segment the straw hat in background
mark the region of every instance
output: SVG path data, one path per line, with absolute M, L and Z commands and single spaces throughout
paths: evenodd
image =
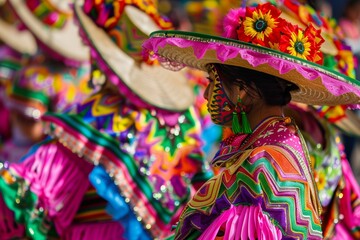
M 37 46 L 34 38 L 29 31 L 22 29 L 19 20 L 16 16 L 9 4 L 8 0 L 0 0 L 0 41 L 1 41 L 19 53 L 31 55 L 36 53 L 37 49 Z
M 64 1 L 46 0 L 8 0 L 12 8 L 21 21 L 25 26 L 36 38 L 43 48 L 49 52 L 54 57 L 67 63 L 78 64 L 89 61 L 89 49 L 83 43 L 79 34 L 78 28 L 74 21 L 71 5 L 74 2 L 69 0 Z
M 167 110 L 176 111 L 181 111 L 186 109 L 192 105 L 194 101 L 194 95 L 192 87 L 188 81 L 183 71 L 173 72 L 165 69 L 156 62 L 152 61 L 143 55 L 142 44 L 152 31 L 163 29 L 171 29 L 172 24 L 159 15 L 155 5 L 148 4 L 142 5 L 141 1 L 128 4 L 123 1 L 107 2 L 101 1 L 97 4 L 92 1 L 85 1 L 84 6 L 81 1 L 77 1 L 74 6 L 76 17 L 85 40 L 91 48 L 93 60 L 98 64 L 101 71 L 105 73 L 110 81 L 119 88 L 121 92 L 135 103 L 143 107 L 154 107 Z

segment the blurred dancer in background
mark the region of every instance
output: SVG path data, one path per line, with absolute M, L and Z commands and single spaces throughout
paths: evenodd
M 28 31 L 24 30 L 19 19 L 18 19 L 7 1 L 0 1 L 0 28 L 2 29 L 0 32 L 0 77 L 0 109 L 1 113 L 0 128 L 0 145 L 7 143 L 10 138 L 17 143 L 18 149 L 12 149 L 16 152 L 24 153 L 28 148 L 20 144 L 22 136 L 14 131 L 17 127 L 19 125 L 15 123 L 9 124 L 15 120 L 14 119 L 15 112 L 9 110 L 6 106 L 6 102 L 5 98 L 6 92 L 12 85 L 16 72 L 29 62 L 31 56 L 35 54 L 37 50 L 36 42 L 32 35 Z M 0 161 L 5 160 L 0 157 Z M 12 120 L 10 120 L 10 115 L 12 116 Z
M 30 147 L 44 138 L 41 117 L 46 111 L 63 112 L 78 102 L 83 100 L 94 91 L 87 85 L 90 77 L 89 50 L 83 45 L 73 22 L 71 10 L 65 5 L 59 8 L 52 6 L 51 10 L 46 1 L 8 1 L 6 14 L 11 14 L 19 17 L 20 25 L 33 35 L 39 48 L 28 57 L 28 62 L 13 75 L 13 80 L 7 86 L 6 94 L 4 94 L 4 101 L 11 114 L 11 138 L 5 142 L 0 152 L 0 160 L 4 162 L 18 162 Z

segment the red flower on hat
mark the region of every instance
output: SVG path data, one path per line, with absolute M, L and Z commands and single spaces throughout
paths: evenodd
M 314 62 L 319 64 L 323 64 L 323 55 L 320 49 L 321 49 L 321 46 L 324 42 L 325 41 L 321 34 L 321 30 L 320 29 L 316 29 L 312 24 L 309 24 L 307 28 L 305 30 L 305 35 L 313 36 L 314 42 L 311 48 L 313 56 L 314 56 L 313 61 Z
M 282 35 L 280 39 L 279 47 L 280 51 L 284 52 L 297 57 L 310 61 L 318 63 L 322 61 L 322 55 L 320 51 L 320 47 L 324 40 L 320 34 L 320 30 L 316 30 L 311 24 L 306 30 L 303 30 L 296 25 L 295 25 L 289 23 L 283 26 L 287 26 L 282 29 Z
M 253 44 L 262 46 L 289 54 L 315 63 L 322 64 L 323 62 L 323 56 L 320 50 L 321 44 L 325 41 L 321 35 L 321 30 L 316 28 L 311 24 L 304 30 L 298 26 L 292 24 L 286 20 L 280 17 L 281 11 L 270 3 L 256 5 L 258 7 L 251 7 L 241 8 L 230 11 L 224 20 L 224 37 L 235 39 Z
M 238 39 L 242 41 L 269 47 L 268 43 L 279 37 L 278 33 L 281 25 L 284 20 L 279 17 L 282 12 L 270 3 L 261 4 L 254 8 L 246 8 L 246 13 L 245 18 L 241 21 L 241 25 L 237 32 L 238 34 Z

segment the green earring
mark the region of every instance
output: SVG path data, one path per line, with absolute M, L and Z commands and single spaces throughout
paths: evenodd
M 238 97 L 237 105 L 236 106 L 234 111 L 233 112 L 232 125 L 232 129 L 235 134 L 242 133 L 247 134 L 251 134 L 252 132 L 246 113 L 245 113 L 242 101 L 240 97 Z M 240 123 L 238 115 L 237 110 L 239 107 L 240 105 L 241 123 L 242 123 L 240 126 Z
M 234 133 L 235 134 L 242 133 L 243 131 L 242 127 L 240 125 L 238 116 L 236 108 L 233 112 L 232 123 L 232 129 Z
M 243 133 L 247 134 L 251 134 L 252 132 L 252 131 L 249 121 L 245 112 L 246 111 L 241 111 L 241 116 L 243 129 Z

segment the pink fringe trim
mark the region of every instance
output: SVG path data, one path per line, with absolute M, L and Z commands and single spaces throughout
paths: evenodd
M 73 225 L 67 230 L 63 240 L 92 240 L 96 239 L 107 240 L 123 240 L 123 236 L 124 230 L 121 225 L 117 222 L 103 222 L 99 223 L 91 223 L 77 224 Z
M 271 239 L 275 240 L 282 239 L 282 235 L 281 230 L 274 226 L 271 222 L 268 216 L 262 213 L 260 206 L 244 206 L 240 205 L 236 207 L 232 205 L 231 208 L 222 213 L 202 234 L 198 240 L 208 240 L 215 239 L 221 227 L 224 227 L 224 231 L 225 231 L 223 239 L 231 239 L 235 240 L 239 239 L 262 240 L 267 240 Z
M 58 234 L 62 235 L 65 229 L 70 225 L 75 214 L 89 185 L 88 175 L 94 166 L 80 158 L 62 145 L 61 143 L 55 142 L 42 145 L 34 153 L 29 156 L 22 163 L 10 165 L 10 170 L 16 172 L 16 174 L 23 178 L 29 183 L 31 191 L 37 195 L 39 200 L 38 207 L 42 207 L 48 214 L 50 220 L 54 222 Z
M 0 195 L 0 239 L 5 240 L 24 237 L 23 236 L 25 235 L 25 230 L 24 226 L 18 225 L 15 221 L 13 212 L 9 209 L 8 208 L 3 200 L 3 199 Z

